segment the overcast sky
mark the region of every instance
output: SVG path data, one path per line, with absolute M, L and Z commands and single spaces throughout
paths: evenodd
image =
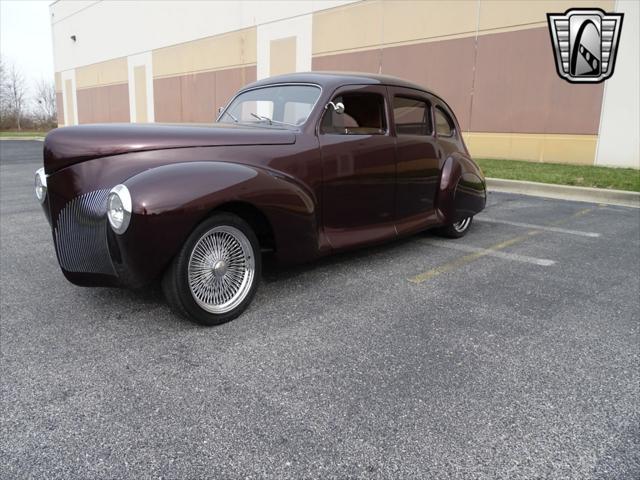
M 30 87 L 34 82 L 44 78 L 48 80 L 54 80 L 54 75 L 51 28 L 48 7 L 52 0 L 0 0 L 0 53 L 7 64 L 14 63 L 23 73 L 27 79 Z

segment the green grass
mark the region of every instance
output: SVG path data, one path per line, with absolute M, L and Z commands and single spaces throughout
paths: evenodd
M 0 137 L 44 137 L 49 132 L 43 131 L 0 131 Z
M 618 168 L 541 163 L 511 160 L 485 159 L 479 159 L 478 163 L 487 177 L 577 186 L 614 189 L 640 192 L 640 170 L 625 168 Z

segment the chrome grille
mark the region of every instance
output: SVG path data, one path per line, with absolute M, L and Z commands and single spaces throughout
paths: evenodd
M 87 273 L 97 273 L 111 275 L 115 274 L 109 253 L 107 238 L 108 221 L 106 216 L 108 195 L 110 190 L 103 189 L 94 191 L 78 196 L 67 203 L 58 216 L 55 229 L 55 241 L 59 262 L 63 269 L 70 272 Z

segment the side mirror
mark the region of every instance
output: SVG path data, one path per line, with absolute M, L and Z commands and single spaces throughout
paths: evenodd
M 343 114 L 345 110 L 344 104 L 341 102 L 333 103 L 335 102 L 330 102 L 325 106 L 325 110 L 326 109 L 330 107 L 338 114 Z
M 224 108 L 225 107 L 220 106 L 220 108 L 219 106 L 217 110 L 219 115 L 220 114 L 223 112 Z

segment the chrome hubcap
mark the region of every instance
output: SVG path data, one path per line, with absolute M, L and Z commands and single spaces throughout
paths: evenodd
M 455 223 L 453 225 L 454 230 L 460 233 L 465 231 L 468 228 L 471 221 L 471 217 L 468 217 Z
M 191 253 L 188 266 L 188 281 L 190 290 L 194 299 L 199 306 L 210 313 L 221 314 L 231 311 L 245 299 L 252 286 L 255 272 L 255 262 L 250 241 L 241 231 L 234 227 L 228 226 L 218 226 L 210 230 L 200 237 Z
M 215 264 L 213 268 L 213 272 L 216 277 L 220 278 L 224 276 L 226 274 L 227 270 L 227 265 L 225 261 L 223 260 L 218 260 Z

